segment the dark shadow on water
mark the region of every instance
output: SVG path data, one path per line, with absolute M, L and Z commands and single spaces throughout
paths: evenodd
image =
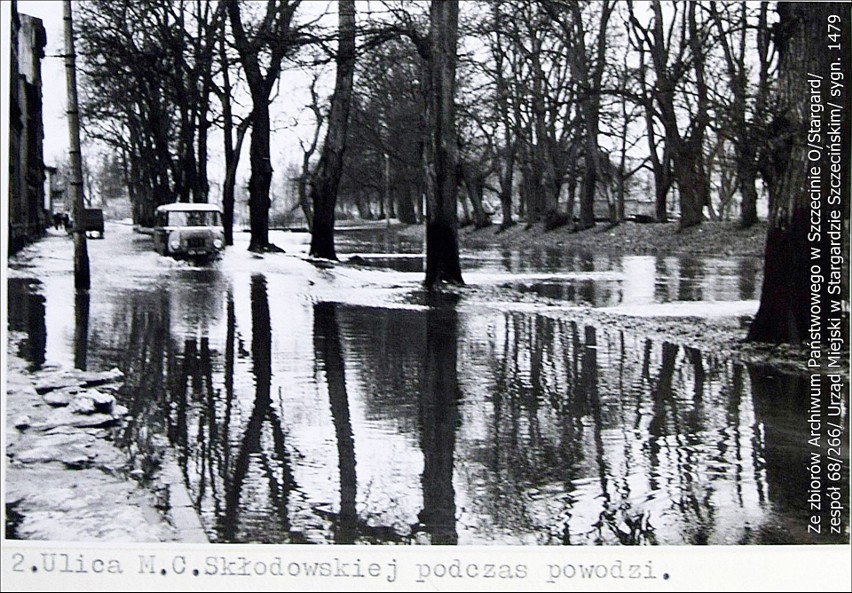
M 74 311 L 75 319 L 74 348 L 74 367 L 81 370 L 87 370 L 87 365 L 89 334 L 89 316 L 90 294 L 88 290 L 77 290 L 75 296 L 75 307 Z
M 45 297 L 38 293 L 37 288 L 41 284 L 37 281 L 28 279 L 8 278 L 7 282 L 8 326 L 10 331 L 26 332 L 26 339 L 20 343 L 19 355 L 31 363 L 30 370 L 40 370 L 44 364 L 47 338 L 47 330 L 45 320 Z
M 424 467 L 422 475 L 423 507 L 418 516 L 423 528 L 431 537 L 431 544 L 457 545 L 455 490 L 453 484 L 455 441 L 459 422 L 458 404 L 460 395 L 457 374 L 458 325 L 456 310 L 446 306 L 429 308 L 427 315 L 425 367 L 420 402 L 421 443 L 424 459 Z
M 848 543 L 849 515 L 848 508 L 838 511 L 836 516 L 838 533 L 834 533 L 831 528 L 830 500 L 827 495 L 829 487 L 835 487 L 840 501 L 849 501 L 849 450 L 848 413 L 830 417 L 828 405 L 831 400 L 826 387 L 828 380 L 826 375 L 797 375 L 759 365 L 748 365 L 748 373 L 753 389 L 755 419 L 763 429 L 758 433 L 763 456 L 759 463 L 766 481 L 766 497 L 786 515 L 801 518 L 801 522 L 789 522 L 782 525 L 769 525 L 764 530 L 763 537 L 770 543 L 788 543 L 792 534 L 796 541 L 803 540 L 818 543 Z M 828 452 L 828 421 L 843 428 L 835 433 L 841 445 L 836 454 Z M 829 456 L 838 460 L 840 480 L 830 481 L 828 477 Z M 819 469 L 813 474 L 808 470 L 814 455 L 820 455 Z M 810 516 L 819 517 L 818 523 L 807 524 Z M 848 397 L 843 395 L 844 405 L 848 411 Z M 811 408 L 815 397 L 819 403 Z M 820 424 L 808 422 L 816 418 Z M 812 531 L 819 528 L 818 536 Z
M 286 436 L 271 400 L 271 365 L 272 341 L 266 280 L 263 275 L 258 274 L 251 277 L 252 342 L 251 350 L 256 389 L 253 407 L 239 444 L 233 468 L 226 477 L 224 486 L 225 497 L 223 513 L 218 517 L 217 526 L 220 541 L 227 542 L 239 541 L 240 527 L 251 528 L 249 539 L 256 541 L 279 541 L 274 534 L 286 536 L 292 544 L 303 541 L 298 533 L 292 533 L 289 512 L 290 493 L 297 487 L 292 472 L 290 456 L 286 448 Z M 241 498 L 249 470 L 253 464 L 265 478 L 271 509 L 264 509 L 258 524 L 242 525 L 241 516 L 245 510 L 241 505 Z M 271 435 L 271 447 L 263 448 L 260 435 L 266 424 Z
M 317 364 L 324 369 L 337 445 L 340 492 L 340 508 L 334 523 L 334 542 L 340 544 L 355 544 L 359 529 L 356 505 L 357 482 L 355 453 L 345 376 L 345 367 L 342 352 L 336 307 L 334 303 L 322 302 L 314 304 L 314 350 Z

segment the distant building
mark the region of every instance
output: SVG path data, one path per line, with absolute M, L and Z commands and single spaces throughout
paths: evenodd
M 67 180 L 62 170 L 51 166 L 45 166 L 45 190 L 46 207 L 51 214 L 60 213 L 70 213 L 71 209 L 68 198 L 67 185 Z
M 17 12 L 17 4 L 14 0 L 11 4 L 10 82 L 9 167 L 9 254 L 17 251 L 27 242 L 43 234 L 48 222 L 50 203 L 45 191 L 45 169 L 43 159 L 43 138 L 41 62 L 46 44 L 46 33 L 41 20 Z

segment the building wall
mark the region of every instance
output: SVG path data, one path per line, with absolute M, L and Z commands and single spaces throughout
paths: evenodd
M 46 33 L 41 20 L 17 13 L 17 3 L 13 2 L 9 5 L 12 12 L 11 27 L 10 78 L 9 183 L 9 252 L 14 253 L 26 243 L 43 234 L 47 224 L 47 213 L 45 209 L 45 174 L 43 158 L 43 138 L 41 62 L 46 44 Z

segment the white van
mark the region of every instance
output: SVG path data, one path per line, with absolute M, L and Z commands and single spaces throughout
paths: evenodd
M 156 211 L 155 224 L 153 237 L 155 249 L 161 254 L 179 258 L 191 258 L 202 259 L 216 256 L 225 249 L 224 230 L 222 224 L 222 214 L 217 206 L 204 203 L 173 203 L 158 207 Z

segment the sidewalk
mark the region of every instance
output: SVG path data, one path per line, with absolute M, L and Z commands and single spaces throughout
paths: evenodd
M 32 540 L 138 542 L 207 542 L 173 458 L 164 459 L 151 487 L 143 487 L 133 479 L 133 468 L 128 455 L 110 442 L 111 428 L 121 423 L 128 410 L 115 403 L 114 394 L 121 385 L 122 373 L 116 369 L 101 374 L 53 368 L 30 373 L 25 361 L 9 352 L 6 370 L 6 455 L 5 466 L 6 538 Z

